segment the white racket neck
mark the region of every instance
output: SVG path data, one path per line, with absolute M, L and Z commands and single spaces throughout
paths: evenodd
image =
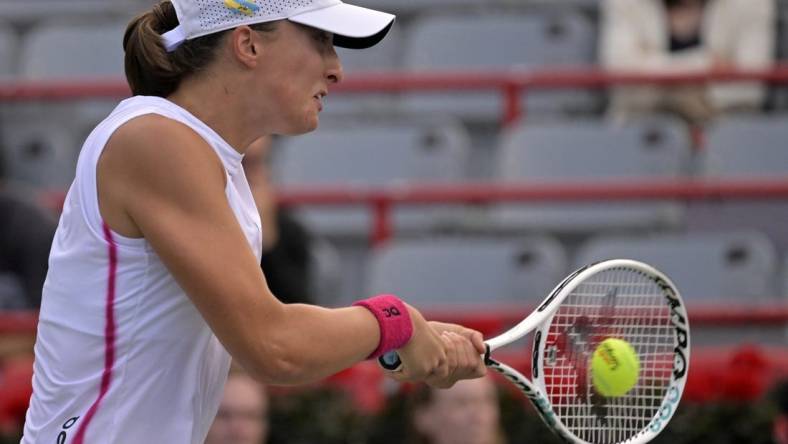
M 590 267 L 583 267 L 568 276 L 554 288 L 551 292 L 540 304 L 537 308 L 533 311 L 521 322 L 504 333 L 485 342 L 489 347 L 488 354 L 505 345 L 520 339 L 550 319 L 567 295 L 566 286 L 574 280 L 577 276 L 586 271 Z
M 502 334 L 486 341 L 490 352 L 497 350 L 503 346 L 518 340 L 534 330 L 551 316 L 553 312 L 552 310 L 546 310 L 541 312 L 535 311 L 530 314 L 522 321 L 514 327 Z
M 541 389 L 517 370 L 503 363 L 494 360 L 490 360 L 487 365 L 491 368 L 504 376 L 525 394 L 531 401 L 544 422 L 567 443 L 580 444 L 588 444 L 584 441 L 580 440 L 569 432 L 555 413 L 549 400 Z

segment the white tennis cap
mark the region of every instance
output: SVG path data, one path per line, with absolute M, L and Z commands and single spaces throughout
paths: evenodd
M 241 26 L 286 19 L 301 24 L 320 29 L 334 34 L 334 45 L 342 47 L 359 49 L 371 47 L 384 38 L 393 23 L 395 15 L 344 3 L 340 0 L 172 0 L 179 22 L 179 26 L 161 35 L 166 49 L 169 53 L 186 40 Z

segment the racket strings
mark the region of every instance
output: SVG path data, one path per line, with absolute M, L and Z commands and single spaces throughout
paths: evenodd
M 671 380 L 675 334 L 664 292 L 650 277 L 636 270 L 622 268 L 602 271 L 579 285 L 564 301 L 552 319 L 545 344 L 544 369 L 544 381 L 546 393 L 553 405 L 555 412 L 569 431 L 585 441 L 599 443 L 616 443 L 625 441 L 646 428 L 662 403 Z M 640 372 L 637 384 L 624 396 L 608 398 L 598 394 L 593 388 L 590 362 L 592 354 L 599 343 L 609 337 L 623 339 L 631 344 L 640 358 Z

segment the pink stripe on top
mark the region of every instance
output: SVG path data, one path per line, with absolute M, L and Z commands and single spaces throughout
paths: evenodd
M 115 286 L 117 267 L 117 246 L 108 225 L 104 221 L 103 226 L 104 237 L 108 244 L 109 263 L 106 310 L 105 343 L 105 365 L 101 382 L 99 396 L 89 409 L 81 423 L 73 442 L 75 444 L 83 444 L 86 431 L 102 400 L 108 391 L 110 386 L 115 354 L 115 339 L 116 331 L 114 315 Z

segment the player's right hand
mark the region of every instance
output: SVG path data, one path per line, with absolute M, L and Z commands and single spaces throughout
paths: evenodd
M 413 333 L 410 341 L 403 347 L 397 351 L 402 363 L 401 370 L 390 375 L 400 381 L 425 382 L 430 385 L 440 388 L 447 388 L 453 386 L 458 380 L 479 377 L 485 375 L 486 369 L 473 343 L 468 337 L 438 328 L 428 323 L 420 313 L 412 307 L 408 306 L 413 326 Z

